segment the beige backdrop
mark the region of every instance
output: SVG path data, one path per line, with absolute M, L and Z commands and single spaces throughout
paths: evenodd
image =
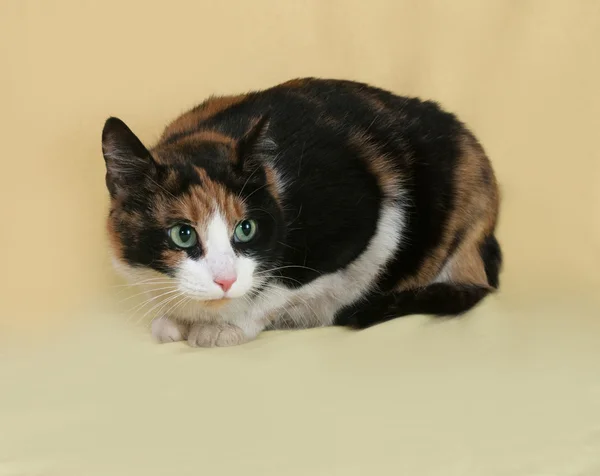
M 0 337 L 26 335 L 29 345 L 0 364 L 0 475 L 27 474 L 324 474 L 499 475 L 528 474 L 600 475 L 600 156 L 597 139 L 600 131 L 600 1 L 442 1 L 356 0 L 252 1 L 0 0 L 1 264 Z M 462 321 L 436 324 L 416 316 L 357 334 L 338 329 L 266 335 L 254 343 L 236 349 L 189 351 L 182 345 L 158 346 L 151 343 L 146 330 L 131 326 L 107 258 L 104 221 L 107 203 L 99 135 L 106 116 L 119 115 L 147 142 L 154 141 L 167 121 L 212 93 L 233 93 L 262 87 L 303 75 L 359 79 L 402 93 L 436 99 L 468 122 L 488 150 L 501 181 L 504 200 L 499 234 L 506 258 L 502 292 Z

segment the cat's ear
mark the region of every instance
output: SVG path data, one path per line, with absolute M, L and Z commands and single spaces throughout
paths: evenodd
M 266 151 L 269 147 L 270 142 L 266 135 L 269 124 L 269 116 L 263 115 L 255 121 L 241 139 L 236 143 L 235 151 L 238 167 L 242 170 L 247 172 L 257 166 L 257 162 L 261 153 Z
M 117 118 L 111 117 L 105 123 L 102 134 L 102 148 L 106 166 L 106 185 L 112 197 L 120 190 L 125 190 L 129 187 L 134 187 L 143 182 L 145 177 L 154 174 L 156 165 L 149 152 L 143 144 L 124 122 Z

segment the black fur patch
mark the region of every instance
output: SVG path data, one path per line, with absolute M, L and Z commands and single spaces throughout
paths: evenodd
M 162 252 L 170 247 L 167 234 L 164 229 L 149 225 L 140 230 L 137 229 L 133 230 L 123 227 L 120 232 L 123 248 L 123 257 L 127 262 L 133 266 L 141 266 L 151 268 L 172 276 L 172 270 L 160 260 Z
M 480 247 L 480 254 L 483 261 L 488 282 L 490 286 L 497 289 L 499 286 L 499 275 L 502 265 L 502 254 L 500 246 L 495 236 L 491 235 L 485 238 Z
M 461 286 L 442 283 L 436 283 L 420 289 L 385 294 L 371 293 L 364 299 L 351 306 L 343 308 L 335 318 L 334 324 L 348 326 L 356 328 L 364 328 L 403 316 L 414 314 L 426 314 L 438 316 L 454 316 L 459 315 L 471 309 L 483 299 L 489 292 L 487 288 L 476 286 Z

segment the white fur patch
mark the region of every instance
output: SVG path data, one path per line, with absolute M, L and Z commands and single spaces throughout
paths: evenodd
M 452 283 L 452 270 L 455 259 L 453 254 L 448 260 L 438 274 L 432 281 L 432 283 Z
M 241 297 L 249 291 L 253 284 L 253 274 L 256 264 L 252 259 L 242 256 L 236 256 L 231 244 L 231 237 L 230 232 L 225 221 L 219 213 L 215 213 L 208 224 L 206 231 L 206 240 L 203 244 L 205 252 L 203 257 L 197 260 L 187 258 L 183 263 L 177 273 L 180 289 L 187 295 L 200 300 L 210 300 Z M 231 279 L 236 281 L 228 292 L 224 292 L 219 285 L 214 282 L 219 278 Z

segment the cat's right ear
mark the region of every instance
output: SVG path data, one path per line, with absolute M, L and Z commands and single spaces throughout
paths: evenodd
M 102 134 L 102 148 L 106 166 L 106 184 L 111 196 L 115 196 L 118 191 L 123 191 L 142 183 L 146 177 L 155 173 L 156 165 L 149 152 L 143 144 L 124 122 L 117 118 L 111 117 L 105 123 Z

